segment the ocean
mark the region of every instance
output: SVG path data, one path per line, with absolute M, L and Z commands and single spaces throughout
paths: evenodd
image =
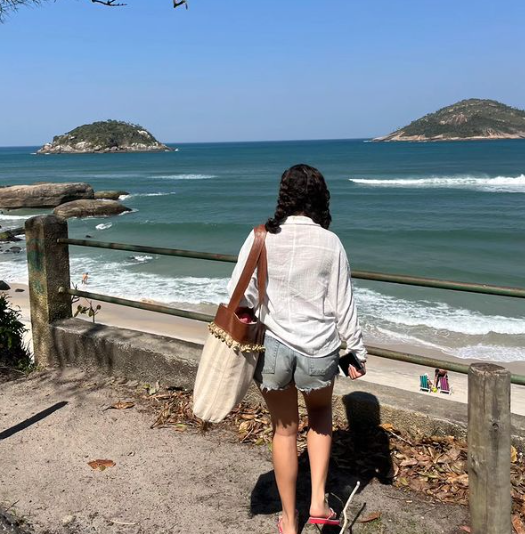
M 282 170 L 300 161 L 320 168 L 331 192 L 332 230 L 343 240 L 353 269 L 521 287 L 525 287 L 525 141 L 414 143 L 372 143 L 365 140 L 182 144 L 172 153 L 35 156 L 36 147 L 0 148 L 0 185 L 27 184 L 40 181 L 89 183 L 97 190 L 127 190 L 123 203 L 134 210 L 117 218 L 69 220 L 70 237 L 109 241 L 236 254 L 251 228 L 273 215 Z M 404 344 L 441 350 L 459 357 L 498 361 L 525 360 L 525 300 L 357 281 L 355 286 L 360 318 L 368 344 Z M 83 272 L 89 271 L 91 291 L 139 299 L 149 299 L 184 308 L 206 310 L 226 299 L 226 284 L 233 265 L 152 255 L 71 247 L 72 283 L 79 283 Z M 0 252 L 0 278 L 10 282 L 28 282 L 24 249 L 20 254 Z M 21 226 L 27 217 L 50 210 L 4 210 L 0 215 L 1 227 Z

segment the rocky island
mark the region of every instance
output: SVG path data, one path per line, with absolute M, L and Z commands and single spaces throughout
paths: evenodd
M 143 152 L 163 152 L 172 150 L 167 146 L 158 141 L 149 131 L 138 125 L 116 120 L 106 120 L 80 126 L 62 135 L 55 136 L 52 142 L 46 144 L 38 150 L 36 154 L 71 154 L 94 153 Z
M 493 100 L 473 99 L 467 99 L 427 115 L 388 135 L 372 139 L 377 142 L 409 141 L 416 142 L 443 141 L 481 140 L 510 139 L 525 139 L 525 111 L 511 107 Z

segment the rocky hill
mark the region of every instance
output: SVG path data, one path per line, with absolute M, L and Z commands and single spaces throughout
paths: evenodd
M 386 136 L 375 138 L 374 141 L 448 141 L 471 140 L 500 139 L 518 139 L 525 138 L 525 111 L 511 107 L 493 100 L 473 99 L 467 99 L 427 115 Z
M 143 152 L 169 151 L 170 148 L 156 140 L 152 134 L 141 126 L 121 121 L 110 120 L 96 122 L 80 126 L 62 135 L 55 136 L 52 142 L 44 145 L 37 153 L 42 154 L 85 153 Z

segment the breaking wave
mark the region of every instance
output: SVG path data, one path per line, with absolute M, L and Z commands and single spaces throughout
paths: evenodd
M 0 220 L 8 221 L 9 220 L 26 220 L 33 216 L 34 215 L 14 215 L 4 214 L 0 214 Z
M 367 179 L 350 178 L 349 181 L 356 184 L 373 187 L 440 188 L 474 189 L 493 192 L 514 192 L 525 193 L 525 173 L 515 177 L 500 176 L 491 178 L 483 177 L 464 176 L 416 178 Z
M 398 298 L 368 288 L 356 287 L 355 291 L 361 323 L 364 329 L 366 338 L 370 343 L 379 338 L 382 343 L 397 342 L 411 346 L 418 345 L 430 349 L 441 350 L 459 357 L 506 361 L 525 360 L 525 317 L 513 317 L 491 314 L 451 305 L 437 300 Z M 71 257 L 71 281 L 79 285 L 83 272 L 90 272 L 89 290 L 99 293 L 124 297 L 137 300 L 153 298 L 157 301 L 176 306 L 187 304 L 198 306 L 216 305 L 227 300 L 227 278 L 221 277 L 169 276 L 159 273 L 143 271 L 147 264 L 155 265 L 154 257 L 146 255 L 132 255 L 117 262 L 85 257 Z M 9 261 L 0 261 L 0 271 L 3 279 L 9 282 L 27 282 L 27 269 L 24 254 L 9 256 Z
M 163 179 L 170 180 L 203 180 L 217 178 L 217 175 L 195 174 L 175 174 L 171 175 L 162 175 L 154 176 L 153 178 Z
M 121 196 L 119 199 L 121 200 L 138 197 L 149 197 L 166 196 L 178 194 L 175 192 L 155 192 L 153 193 L 137 193 Z
M 140 263 L 146 263 L 154 259 L 153 258 L 152 256 L 144 255 L 135 255 L 137 256 L 133 256 L 130 258 Z
M 358 303 L 360 315 L 368 317 L 375 322 L 403 327 L 426 327 L 435 330 L 443 330 L 459 334 L 474 336 L 479 336 L 491 334 L 518 335 L 525 335 L 525 317 L 508 317 L 497 315 L 487 315 L 471 310 L 451 306 L 443 302 L 422 300 L 411 300 L 389 296 L 369 289 L 361 288 L 356 288 L 356 299 Z

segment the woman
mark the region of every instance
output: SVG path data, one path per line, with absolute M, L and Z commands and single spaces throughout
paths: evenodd
M 283 512 L 277 525 L 281 534 L 298 534 L 296 503 L 298 410 L 298 390 L 303 394 L 308 414 L 309 426 L 307 444 L 311 473 L 312 492 L 309 522 L 321 524 L 338 524 L 338 519 L 325 500 L 325 488 L 328 471 L 332 434 L 332 393 L 335 376 L 338 372 L 339 352 L 342 340 L 362 363 L 367 359 L 353 296 L 348 259 L 339 238 L 328 230 L 331 220 L 329 205 L 330 196 L 323 176 L 316 168 L 302 164 L 291 167 L 282 176 L 275 215 L 266 222 L 268 267 L 267 297 L 259 311 L 260 320 L 266 325 L 265 352 L 259 358 L 255 377 L 270 412 L 274 429 L 273 444 L 273 464 Z M 254 235 L 252 231 L 241 249 L 238 262 L 228 287 L 231 294 L 236 285 L 253 243 Z M 242 306 L 257 308 L 257 278 L 254 272 Z M 350 366 L 350 376 L 355 379 L 365 374 L 364 363 L 362 371 Z

